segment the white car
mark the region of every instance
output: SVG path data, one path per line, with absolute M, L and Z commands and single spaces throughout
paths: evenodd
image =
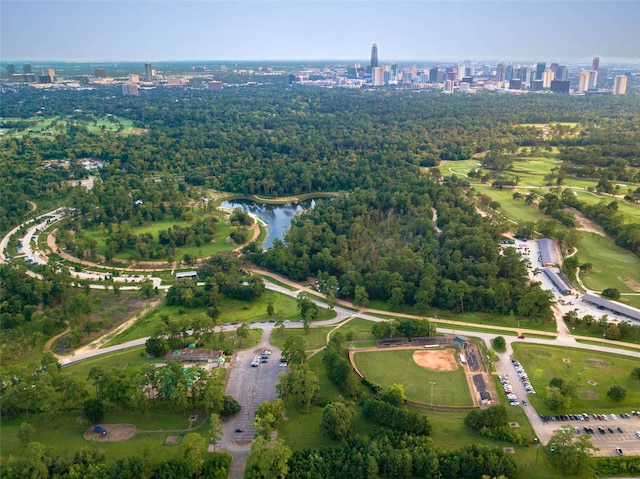
M 610 414 L 610 416 L 612 420 L 616 420 L 617 418 L 618 417 L 614 414 Z
M 636 434 L 637 437 L 640 438 L 640 431 L 637 431 Z

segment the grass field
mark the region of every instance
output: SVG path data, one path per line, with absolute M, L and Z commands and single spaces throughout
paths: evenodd
M 607 288 L 616 288 L 622 293 L 640 291 L 640 259 L 632 253 L 617 246 L 611 238 L 603 237 L 593 233 L 582 232 L 582 239 L 578 247 L 578 256 L 581 262 L 591 262 L 594 268 L 587 274 L 581 274 L 580 278 L 589 289 L 601 291 Z M 623 301 L 633 298 L 640 302 L 640 297 L 634 296 L 623 297 Z
M 53 424 L 42 415 L 32 416 L 27 422 L 34 426 L 36 433 L 36 440 L 64 455 L 86 448 L 102 451 L 110 459 L 119 459 L 141 453 L 153 461 L 165 460 L 174 457 L 182 457 L 184 453 L 183 446 L 165 446 L 164 442 L 167 432 L 141 433 L 124 442 L 102 443 L 89 442 L 84 439 L 83 434 L 90 424 L 77 413 L 62 413 Z M 143 430 L 156 430 L 185 429 L 189 426 L 188 415 L 159 413 L 137 414 L 128 412 L 106 411 L 103 424 L 116 423 L 130 423 Z M 25 421 L 24 417 L 11 421 L 3 421 L 0 442 L 3 459 L 12 456 L 24 456 L 24 445 L 18 441 L 17 432 L 20 424 Z M 188 431 L 206 435 L 207 423 L 197 430 Z
M 634 367 L 638 366 L 638 359 L 591 351 L 514 343 L 514 357 L 521 362 L 538 394 L 528 398 L 540 414 L 553 414 L 544 401 L 544 391 L 552 378 L 557 377 L 573 382 L 577 385 L 577 398 L 572 399 L 569 412 L 622 412 L 634 409 L 640 401 L 640 382 L 629 375 Z M 628 395 L 623 401 L 615 402 L 605 396 L 612 385 L 621 385 L 627 389 Z
M 375 323 L 359 317 L 358 318 L 354 318 L 342 324 L 335 332 L 340 332 L 345 338 L 347 334 L 351 333 L 354 341 L 372 341 L 375 339 L 371 333 L 371 328 Z
M 217 229 L 216 236 L 213 242 L 199 246 L 185 246 L 177 248 L 175 258 L 180 258 L 186 254 L 198 257 L 205 257 L 210 256 L 219 251 L 226 251 L 234 249 L 237 245 L 227 239 L 233 228 L 222 220 L 217 223 Z M 191 225 L 205 217 L 201 214 L 196 214 L 191 221 L 172 219 L 169 215 L 162 221 L 155 222 L 146 226 L 132 228 L 132 232 L 137 235 L 148 233 L 153 236 L 153 241 L 151 245 L 151 249 L 155 249 L 159 244 L 159 232 L 175 226 L 185 227 Z M 107 228 L 96 229 L 87 229 L 84 233 L 89 237 L 94 239 L 97 243 L 97 253 L 104 256 L 106 252 L 106 241 L 108 237 L 108 232 Z M 115 259 L 127 260 L 131 259 L 132 251 L 124 251 L 116 254 Z
M 326 339 L 327 333 L 334 327 L 324 327 L 320 328 L 310 328 L 307 334 L 303 328 L 293 328 L 280 331 L 273 331 L 271 338 L 271 344 L 281 349 L 283 348 L 285 342 L 289 337 L 296 336 L 301 336 L 305 339 L 307 352 L 308 351 L 320 349 L 326 345 Z
M 459 367 L 453 371 L 446 372 L 432 371 L 417 365 L 413 359 L 414 350 L 394 350 L 390 351 L 359 352 L 354 357 L 356 364 L 363 375 L 370 381 L 385 387 L 395 383 L 402 384 L 407 398 L 411 400 L 423 403 L 431 403 L 431 390 L 430 381 L 436 381 L 433 395 L 434 403 L 438 405 L 459 406 L 471 406 L 472 402 L 463 369 Z
M 640 223 L 640 206 L 630 204 L 619 198 L 615 198 L 610 196 L 581 190 L 576 190 L 575 192 L 578 199 L 583 202 L 590 204 L 597 204 L 601 202 L 608 204 L 615 200 L 618 205 L 618 211 L 624 218 L 626 223 Z M 634 187 L 640 186 L 636 184 Z
M 252 302 L 245 302 L 221 297 L 218 306 L 220 313 L 218 320 L 219 324 L 238 322 L 265 321 L 272 320 L 267 313 L 267 305 L 269 300 L 273 301 L 274 309 L 276 314 L 282 314 L 285 319 L 296 321 L 300 319 L 300 315 L 295 298 L 272 291 L 266 291 L 261 297 Z M 204 308 L 183 308 L 176 306 L 169 306 L 163 305 L 138 320 L 128 329 L 109 342 L 105 346 L 120 344 L 132 340 L 156 334 L 162 316 L 167 314 L 173 317 L 179 315 L 182 309 L 184 317 L 197 315 L 205 312 Z M 335 317 L 335 312 L 321 307 L 316 321 L 325 320 Z
M 33 117 L 25 119 L 19 118 L 3 118 L 3 123 L 10 124 L 20 121 L 25 121 L 35 123 L 27 128 L 1 128 L 0 131 L 4 132 L 5 136 L 19 138 L 26 136 L 26 135 L 40 137 L 52 137 L 57 134 L 65 132 L 68 126 L 75 124 L 86 127 L 89 132 L 117 132 L 123 135 L 131 134 L 134 130 L 132 120 L 117 117 L 112 115 L 103 116 L 92 120 L 72 118 L 67 116 L 58 116 L 49 118 Z

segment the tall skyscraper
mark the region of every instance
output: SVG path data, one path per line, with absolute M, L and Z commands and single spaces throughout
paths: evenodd
M 384 69 L 381 67 L 373 67 L 372 70 L 372 82 L 373 86 L 383 86 L 384 84 Z
M 145 64 L 146 81 L 151 82 L 153 79 L 153 72 L 152 65 L 149 63 Z
M 376 43 L 373 43 L 371 49 L 371 69 L 375 68 L 379 66 L 378 55 L 378 48 Z
M 616 95 L 625 95 L 626 93 L 627 81 L 627 76 L 625 75 L 617 75 L 615 78 L 614 83 L 613 94 Z
M 568 70 L 566 66 L 560 65 L 558 67 L 555 72 L 555 80 L 564 81 L 568 80 Z
M 548 69 L 547 71 L 546 69 L 543 75 L 543 87 L 548 89 L 551 85 L 551 81 L 552 82 L 554 78 L 554 74 L 552 70 Z
M 26 74 L 31 74 L 32 72 L 31 66 L 29 63 L 25 63 L 23 66 L 23 72 L 26 76 Z
M 579 75 L 579 80 L 578 91 L 579 93 L 583 93 L 587 91 L 589 87 L 590 81 L 590 71 L 586 70 L 582 70 Z
M 498 63 L 496 67 L 496 82 L 504 82 L 506 78 L 506 67 L 505 63 Z
M 597 84 L 598 71 L 596 70 L 592 70 L 590 71 L 589 88 L 591 89 L 595 89 Z
M 15 73 L 15 65 L 13 64 L 7 64 L 6 67 L 8 79 L 11 80 L 13 76 Z
M 439 69 L 438 67 L 434 67 L 429 70 L 429 78 L 431 83 L 438 83 L 438 79 Z
M 599 64 L 600 60 L 599 56 L 595 56 L 593 59 L 592 64 L 592 70 L 597 72 L 599 68 Z
M 541 80 L 543 79 L 543 75 L 546 68 L 546 62 L 539 62 L 536 64 L 535 75 L 535 80 Z

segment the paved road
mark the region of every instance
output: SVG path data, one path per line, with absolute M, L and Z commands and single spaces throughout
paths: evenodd
M 229 477 L 231 479 L 242 479 L 250 446 L 255 430 L 253 424 L 255 413 L 259 405 L 265 401 L 273 401 L 277 396 L 275 388 L 278 381 L 278 375 L 285 370 L 279 366 L 279 359 L 282 351 L 269 343 L 274 324 L 267 323 L 253 326 L 253 328 L 263 330 L 260 344 L 253 348 L 238 352 L 232 361 L 228 374 L 226 393 L 240 402 L 242 408 L 239 414 L 225 421 L 223 437 L 217 448 L 231 453 L 234 457 Z M 250 363 L 253 357 L 260 354 L 266 350 L 270 351 L 271 355 L 266 363 L 262 363 L 257 367 L 251 367 Z M 243 432 L 236 432 L 239 428 Z

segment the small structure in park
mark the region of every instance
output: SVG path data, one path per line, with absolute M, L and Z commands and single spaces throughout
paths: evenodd
M 182 272 L 178 272 L 175 274 L 175 278 L 178 279 L 193 279 L 197 278 L 197 272 L 195 271 L 184 271 Z
M 95 425 L 92 429 L 91 432 L 92 432 L 102 437 L 106 436 L 107 432 L 106 430 L 99 425 Z
M 222 351 L 203 348 L 189 347 L 181 350 L 175 350 L 167 354 L 166 357 L 167 362 L 175 361 L 184 362 L 182 363 L 191 362 L 220 363 L 220 358 L 224 362 L 223 354 Z M 189 346 L 195 346 L 194 344 Z
M 539 249 L 540 253 L 540 258 L 543 266 L 552 267 L 560 267 L 560 263 L 557 244 L 554 240 L 547 238 L 540 238 L 538 242 Z

